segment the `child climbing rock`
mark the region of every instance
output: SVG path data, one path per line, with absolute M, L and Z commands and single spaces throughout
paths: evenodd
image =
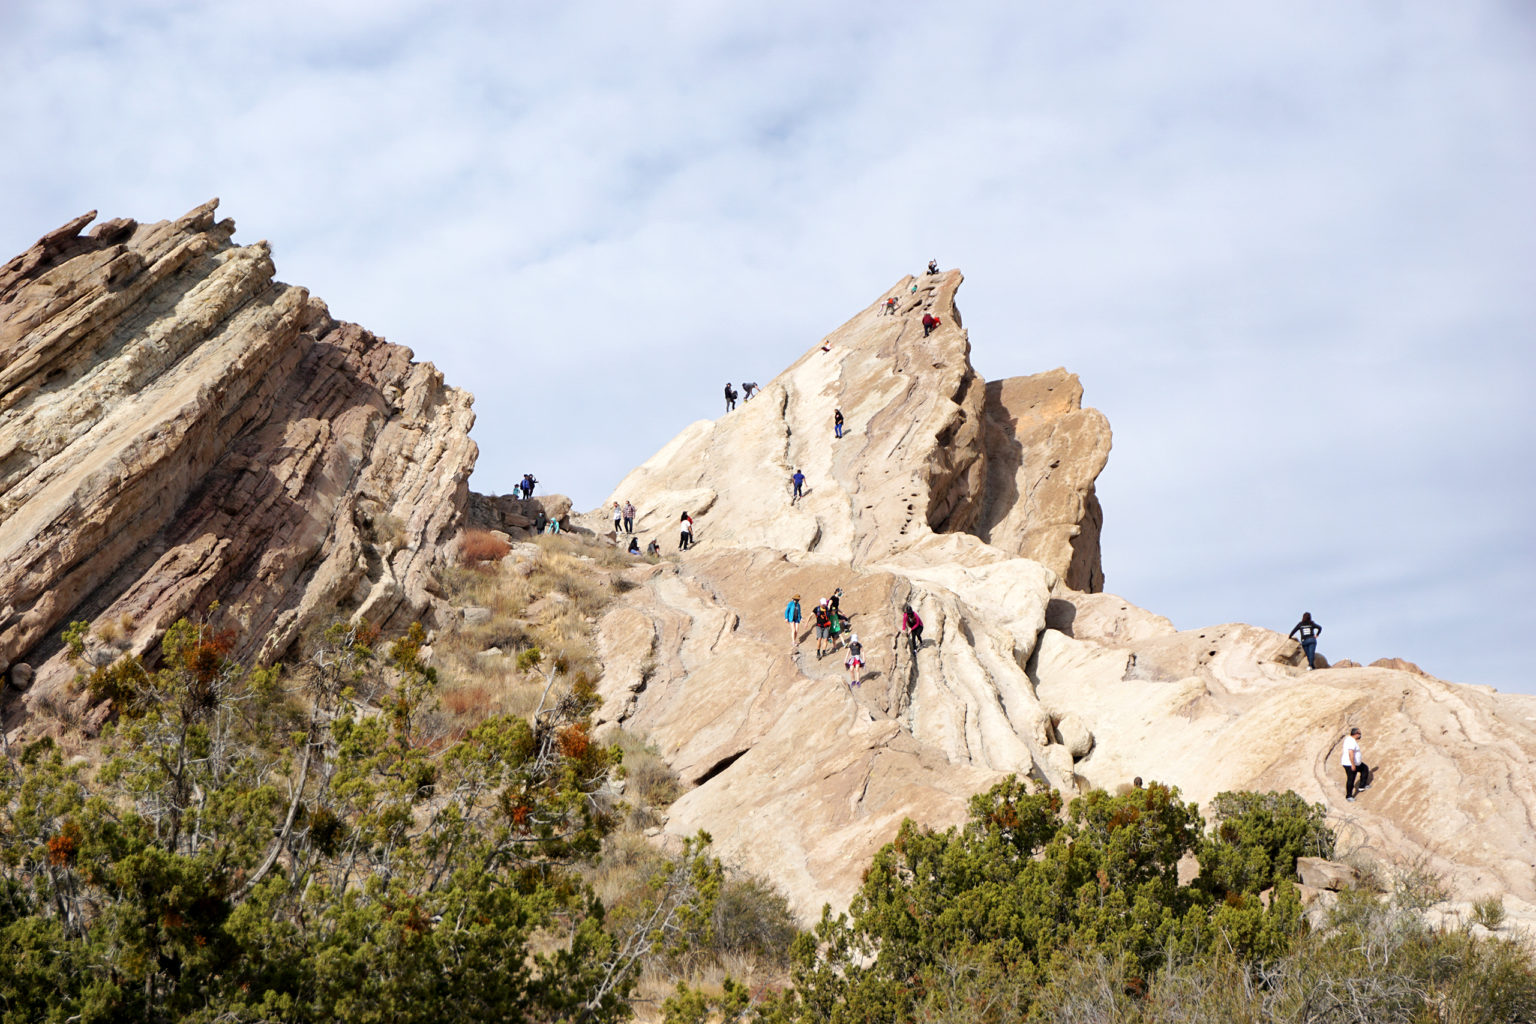
M 857 687 L 861 685 L 864 662 L 862 658 L 862 645 L 856 633 L 850 637 L 848 648 L 849 653 L 845 661 L 845 667 L 850 671 L 849 687 Z

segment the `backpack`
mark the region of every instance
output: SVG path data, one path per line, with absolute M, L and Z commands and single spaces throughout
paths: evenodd
M 831 617 L 825 606 L 817 606 L 814 613 L 816 624 L 820 627 L 829 627 L 831 624 Z

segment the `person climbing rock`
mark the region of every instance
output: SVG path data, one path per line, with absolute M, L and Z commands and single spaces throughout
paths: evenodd
M 1362 791 L 1370 787 L 1372 778 L 1371 771 L 1364 761 L 1360 742 L 1361 730 L 1354 726 L 1345 737 L 1341 754 L 1341 764 L 1346 774 L 1346 801 L 1355 802 L 1357 791 Z
M 862 673 L 864 666 L 864 662 L 862 658 L 862 645 L 857 635 L 853 633 L 849 640 L 848 648 L 849 652 L 845 661 L 845 667 L 850 671 L 849 687 L 860 687 L 862 680 Z
M 834 410 L 834 433 L 836 438 L 840 440 L 843 435 L 844 418 L 840 408 Z
M 617 535 L 623 532 L 623 513 L 621 505 L 615 500 L 612 509 L 612 514 L 614 533 Z
M 832 617 L 827 606 L 827 599 L 823 599 L 813 610 L 817 643 L 816 655 L 818 660 L 823 656 L 831 635 Z
M 693 521 L 688 512 L 684 511 L 680 518 L 680 528 L 679 551 L 687 551 L 693 544 Z
M 648 556 L 659 557 L 660 553 L 659 539 L 653 538 L 646 547 L 646 553 Z
M 846 630 L 849 623 L 848 616 L 842 614 L 840 610 L 840 600 L 843 593 L 842 588 L 836 588 L 833 593 L 827 600 L 828 607 L 836 623 L 840 625 L 840 630 Z
M 900 621 L 899 634 L 906 634 L 911 651 L 915 655 L 922 646 L 922 637 L 923 623 L 919 615 L 915 612 L 910 604 L 906 604 L 903 609 Z
M 897 298 L 893 296 L 887 299 L 882 310 L 884 315 L 895 315 L 897 311 Z
M 1305 653 L 1310 670 L 1315 668 L 1315 654 L 1318 637 L 1322 631 L 1322 627 L 1313 621 L 1309 612 L 1304 612 L 1301 620 L 1290 632 L 1289 637 L 1296 638 L 1299 633 L 1301 645 Z
M 792 504 L 799 500 L 803 495 L 803 486 L 805 479 L 804 474 L 797 467 L 791 477 L 792 491 Z
M 940 319 L 932 314 L 925 312 L 922 318 L 922 322 L 925 337 L 929 336 L 932 332 L 940 323 Z
M 755 396 L 760 389 L 756 382 L 743 382 L 742 386 L 743 396 L 743 400 L 749 400 Z
M 636 511 L 632 503 L 626 500 L 623 507 L 623 519 L 624 531 L 628 534 L 633 534 L 633 527 Z
M 796 594 L 791 599 L 785 609 L 784 616 L 790 627 L 791 633 L 791 649 L 797 648 L 799 643 L 798 632 L 798 627 L 802 620 L 800 600 L 800 595 Z
M 641 553 L 639 545 L 638 538 L 632 537 L 631 536 L 627 550 L 628 554 L 637 556 Z
M 729 381 L 724 386 L 724 394 L 727 412 L 732 411 L 735 407 L 738 394 L 734 389 Z
M 927 271 L 928 275 L 935 275 L 939 273 L 939 268 L 936 259 L 931 259 L 928 264 Z

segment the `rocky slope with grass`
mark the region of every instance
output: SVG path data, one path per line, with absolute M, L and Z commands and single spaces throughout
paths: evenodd
M 1309 673 L 1294 641 L 1242 624 L 1179 632 L 1168 621 L 1104 592 L 1098 540 L 1102 516 L 1092 487 L 1111 446 L 1105 417 L 1082 406 L 1079 381 L 1063 369 L 990 383 L 976 375 L 955 301 L 959 272 L 905 279 L 803 354 L 753 398 L 716 420 L 694 423 L 621 483 L 586 523 L 606 532 L 611 501 L 635 503 L 642 543 L 656 535 L 667 553 L 601 620 L 603 718 L 649 737 L 691 789 L 673 806 L 665 829 L 678 837 L 706 828 L 727 860 L 780 884 L 803 919 L 848 902 L 872 854 L 907 816 L 940 828 L 963 820 L 967 798 L 1009 772 L 1067 791 L 1126 785 L 1137 775 L 1173 783 L 1196 801 L 1233 788 L 1289 788 L 1328 806 L 1346 852 L 1384 872 L 1409 863 L 1443 873 L 1462 900 L 1502 893 L 1517 918 L 1536 900 L 1536 700 L 1437 681 L 1401 663 Z M 810 607 L 837 588 L 868 660 L 861 686 L 850 688 L 842 649 L 817 657 Z M 1348 725 L 1361 724 L 1380 782 L 1354 804 L 1344 802 L 1338 745 Z M 899 611 L 909 601 L 926 621 L 926 641 L 915 659 L 892 645 Z M 782 611 L 791 594 L 803 597 L 806 619 L 792 637 Z M 677 555 L 678 521 L 685 511 L 695 519 L 695 547 Z M 803 498 L 791 502 L 789 479 L 797 468 L 806 476 Z M 845 417 L 844 437 L 833 437 L 834 409 Z M 939 317 L 937 330 L 924 332 L 923 313 Z
M 278 282 L 268 243 L 235 244 L 233 221 L 215 219 L 216 199 L 168 223 L 109 220 L 82 234 L 95 215 L 89 213 L 52 232 L 0 269 L 0 646 L 0 670 L 24 662 L 37 672 L 12 671 L 12 684 L 31 682 L 24 701 L 10 700 L 7 728 L 15 731 L 39 701 L 72 722 L 97 715 L 69 685 L 76 670 L 62 655 L 59 635 L 69 621 L 89 622 L 86 656 L 97 661 L 152 652 L 167 624 L 221 601 L 218 620 L 246 639 L 245 660 L 270 660 L 316 623 L 354 612 L 382 625 L 433 616 L 436 567 L 461 518 L 476 450 L 469 438 L 472 396 L 445 384 L 437 369 L 356 325 L 338 321 L 305 289 Z

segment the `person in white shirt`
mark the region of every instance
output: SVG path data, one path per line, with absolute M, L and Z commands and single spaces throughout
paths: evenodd
M 1371 783 L 1370 769 L 1363 760 L 1362 750 L 1360 742 L 1361 730 L 1357 727 L 1353 727 L 1345 738 L 1341 754 L 1341 762 L 1346 774 L 1346 800 L 1354 803 L 1356 792 L 1369 788 Z

